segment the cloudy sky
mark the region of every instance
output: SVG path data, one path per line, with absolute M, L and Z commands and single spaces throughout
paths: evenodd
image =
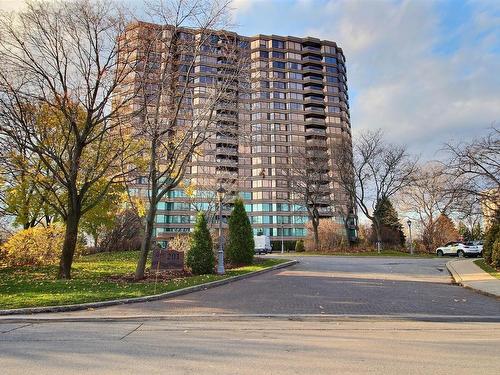
M 235 0 L 235 19 L 240 33 L 250 35 L 259 33 L 317 37 L 336 41 L 343 49 L 347 59 L 352 125 L 355 133 L 381 127 L 392 140 L 408 144 L 412 151 L 430 159 L 436 157 L 435 153 L 446 140 L 463 140 L 485 132 L 495 121 L 500 125 L 500 0 L 446 1 L 415 0 L 411 1 L 353 0 Z
M 347 59 L 352 124 L 355 134 L 370 129 L 382 128 L 392 141 L 406 143 L 413 152 L 421 154 L 424 159 L 439 157 L 435 153 L 445 141 L 460 141 L 485 133 L 492 124 L 500 125 L 500 0 L 412 0 L 233 0 L 235 31 L 245 35 L 270 34 L 317 37 L 336 41 L 343 49 Z M 0 0 L 0 9 L 17 7 L 21 0 Z M 127 0 L 136 4 L 140 1 Z

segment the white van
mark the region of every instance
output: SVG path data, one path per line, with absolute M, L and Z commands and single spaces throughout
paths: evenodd
M 265 235 L 255 235 L 254 238 L 255 247 L 254 248 L 255 253 L 260 254 L 265 253 L 263 254 L 271 253 L 272 251 L 271 243 L 270 241 L 270 237 Z

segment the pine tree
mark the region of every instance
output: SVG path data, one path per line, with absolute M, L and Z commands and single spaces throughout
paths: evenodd
M 492 222 L 485 235 L 485 238 L 483 246 L 483 256 L 486 262 L 496 267 L 500 267 L 500 246 L 497 244 L 500 244 L 500 211 L 498 211 L 495 216 Z M 497 246 L 494 246 L 496 242 Z
M 295 247 L 295 251 L 298 252 L 303 252 L 305 251 L 304 242 L 303 240 L 298 240 L 296 243 Z
M 383 196 L 377 203 L 373 214 L 380 222 L 381 227 L 382 243 L 395 246 L 403 246 L 405 242 L 405 237 L 402 229 L 402 225 L 399 221 L 398 214 L 389 199 Z M 372 237 L 375 236 L 374 240 L 376 241 L 376 234 L 372 224 Z
M 186 262 L 187 266 L 191 268 L 192 273 L 196 275 L 214 273 L 215 259 L 213 249 L 212 240 L 207 225 L 204 213 L 198 213 L 194 229 L 191 235 L 190 248 L 187 254 Z
M 254 244 L 252 228 L 242 200 L 238 198 L 235 201 L 233 210 L 229 219 L 229 238 L 226 250 L 226 255 L 229 262 L 235 265 L 247 265 L 252 263 L 254 254 Z
M 458 230 L 460 235 L 463 239 L 465 241 L 471 241 L 473 238 L 473 236 L 471 232 L 467 226 L 462 222 L 459 222 L 459 226 Z
M 483 230 L 480 223 L 477 223 L 473 226 L 471 234 L 472 240 L 479 240 L 483 239 L 484 235 Z

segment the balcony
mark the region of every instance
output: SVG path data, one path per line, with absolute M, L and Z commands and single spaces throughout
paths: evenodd
M 318 65 L 307 64 L 309 65 L 303 65 L 302 70 L 305 72 L 322 72 L 323 70 L 322 66 L 321 65 L 317 66 Z
M 321 47 L 316 45 L 307 45 L 303 46 L 302 50 L 308 52 L 312 52 L 321 53 Z
M 325 129 L 311 128 L 306 128 L 305 130 L 306 136 L 315 136 L 326 137 L 326 131 Z
M 318 55 L 309 53 L 307 54 L 302 56 L 302 61 L 305 62 L 320 62 L 322 61 L 322 57 L 319 53 Z
M 306 140 L 306 145 L 308 148 L 323 149 L 327 149 L 327 145 L 326 140 L 325 138 L 312 138 Z M 307 133 L 306 136 L 308 136 Z
M 215 138 L 218 143 L 220 142 L 237 145 L 238 143 L 238 138 L 237 136 L 223 135 L 217 134 Z
M 237 157 L 228 158 L 224 158 L 216 157 L 216 163 L 220 166 L 224 166 L 233 167 L 233 168 L 238 166 L 238 161 Z
M 220 146 L 216 147 L 216 152 L 215 150 L 216 155 L 226 155 L 237 156 L 238 154 L 238 150 L 237 148 L 225 147 L 218 147 Z
M 304 109 L 306 113 L 312 113 L 324 116 L 325 114 L 325 109 L 323 105 L 323 107 L 313 106 L 306 106 Z
M 315 117 L 309 117 L 305 119 L 306 125 L 319 125 L 326 126 L 325 120 L 321 118 Z
M 322 96 L 305 96 L 304 99 L 304 103 L 307 104 L 312 104 L 325 106 L 324 97 Z
M 238 121 L 238 117 L 237 113 L 236 115 L 227 114 L 219 113 L 217 115 L 217 120 L 220 121 L 230 122 L 237 123 Z

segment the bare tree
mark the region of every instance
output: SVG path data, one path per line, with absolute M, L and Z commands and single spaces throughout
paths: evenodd
M 123 179 L 122 165 L 133 155 L 130 139 L 118 115 L 123 107 L 129 104 L 134 92 L 119 96 L 114 95 L 116 89 L 128 76 L 133 67 L 132 58 L 123 47 L 118 64 L 117 37 L 123 33 L 127 20 L 117 5 L 111 1 L 76 0 L 72 1 L 36 1 L 28 2 L 25 10 L 14 13 L 3 14 L 0 18 L 0 132 L 20 145 L 24 142 L 26 148 L 37 155 L 50 177 L 38 179 L 35 187 L 40 192 L 47 195 L 47 201 L 67 225 L 59 270 L 59 278 L 70 278 L 72 262 L 78 235 L 78 227 L 81 217 L 101 201 L 111 185 Z
M 465 194 L 469 194 L 476 197 L 487 210 L 493 215 L 495 210 L 498 210 L 500 198 L 500 129 L 492 127 L 487 135 L 483 137 L 477 138 L 468 143 L 446 144 L 444 149 L 448 154 L 450 158 L 447 164 L 448 170 L 451 175 L 462 179 L 467 182 L 460 188 Z
M 177 0 L 170 2 L 159 2 L 150 8 L 155 24 L 138 23 L 130 27 L 126 38 L 136 38 L 138 52 L 143 58 L 136 74 L 140 89 L 140 94 L 136 104 L 142 109 L 134 121 L 139 137 L 144 140 L 144 153 L 147 163 L 145 177 L 148 204 L 145 223 L 145 234 L 135 274 L 136 279 L 143 278 L 148 254 L 151 248 L 157 206 L 163 197 L 183 180 L 188 166 L 201 155 L 200 146 L 219 129 L 225 128 L 224 117 L 236 113 L 237 93 L 242 71 L 248 67 L 242 62 L 236 34 L 218 30 L 224 27 L 228 18 L 229 1 L 208 2 L 200 0 L 183 1 Z M 214 60 L 218 63 L 217 69 L 204 66 L 203 61 Z M 201 71 L 202 66 L 209 71 Z
M 428 162 L 420 167 L 414 177 L 413 183 L 401 192 L 401 196 L 399 200 L 401 209 L 406 212 L 408 216 L 416 220 L 421 231 L 423 243 L 427 250 L 433 249 L 436 245 L 436 226 L 437 220 L 440 215 L 450 215 L 460 209 L 459 205 L 463 198 L 460 181 L 453 176 L 445 173 L 446 169 L 442 164 L 435 162 Z
M 307 212 L 313 230 L 314 244 L 314 248 L 317 252 L 320 248 L 319 226 L 321 218 L 331 216 L 331 200 L 330 196 L 331 192 L 330 185 L 331 179 L 330 172 L 329 156 L 327 152 L 321 149 L 301 148 L 298 146 L 289 159 L 289 168 L 283 170 L 284 177 L 287 181 L 294 200 L 301 202 Z
M 382 198 L 390 198 L 413 183 L 414 179 L 414 174 L 417 169 L 417 161 L 409 155 L 405 146 L 389 144 L 384 138 L 382 131 L 371 131 L 361 134 L 352 147 L 352 154 L 350 144 L 344 141 L 337 149 L 338 154 L 336 158 L 339 178 L 339 182 L 348 194 L 352 197 L 361 211 L 373 224 L 377 239 L 377 249 L 380 253 L 382 247 L 381 224 L 379 218 L 374 213 L 376 205 Z

